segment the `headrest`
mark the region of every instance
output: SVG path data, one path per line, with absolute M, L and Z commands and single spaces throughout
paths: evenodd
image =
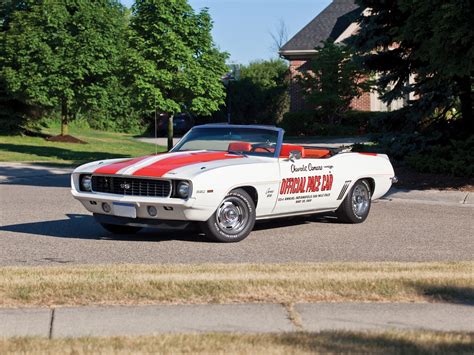
M 297 151 L 301 152 L 301 157 L 304 158 L 305 156 L 305 151 L 304 147 L 300 146 L 287 144 L 283 144 L 281 148 L 280 154 L 280 158 L 288 158 L 291 151 Z

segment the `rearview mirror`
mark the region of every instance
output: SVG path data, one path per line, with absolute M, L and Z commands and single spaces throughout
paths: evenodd
M 289 160 L 293 161 L 293 160 L 297 159 L 297 160 L 302 158 L 302 155 L 301 151 L 295 150 L 294 151 L 290 151 L 289 156 Z

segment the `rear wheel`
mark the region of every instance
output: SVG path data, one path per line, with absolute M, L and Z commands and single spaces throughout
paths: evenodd
M 367 180 L 358 180 L 347 195 L 336 213 L 340 221 L 346 223 L 361 223 L 365 221 L 369 213 L 371 205 L 371 189 Z
M 114 234 L 125 235 L 131 234 L 135 234 L 136 233 L 142 229 L 141 227 L 128 226 L 124 225 L 116 225 L 112 224 L 100 223 L 101 226 L 108 231 Z
M 209 240 L 228 243 L 241 241 L 247 237 L 253 229 L 255 222 L 255 205 L 252 199 L 246 191 L 242 189 L 237 189 L 230 192 L 221 203 L 214 214 L 210 217 L 208 221 L 201 223 L 201 228 Z

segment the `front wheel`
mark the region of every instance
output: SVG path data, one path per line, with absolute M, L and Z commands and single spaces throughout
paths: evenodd
M 255 205 L 252 199 L 246 191 L 242 189 L 237 189 L 230 192 L 221 203 L 214 214 L 210 217 L 208 221 L 201 223 L 201 227 L 207 238 L 214 241 L 227 243 L 238 242 L 246 238 L 250 233 L 254 226 L 256 217 L 255 210 Z
M 361 223 L 365 221 L 369 213 L 371 205 L 371 189 L 367 180 L 358 180 L 347 195 L 336 213 L 339 220 L 345 223 L 353 223 L 351 224 Z
M 136 233 L 142 229 L 141 227 L 128 226 L 124 225 L 117 225 L 104 223 L 100 223 L 101 226 L 106 230 L 114 234 L 123 235 L 135 234 Z

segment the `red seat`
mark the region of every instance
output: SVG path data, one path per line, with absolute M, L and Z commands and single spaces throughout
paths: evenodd
M 228 145 L 228 151 L 244 152 L 248 152 L 251 151 L 252 147 L 250 143 L 246 142 L 233 142 Z
M 281 148 L 280 154 L 280 158 L 288 158 L 291 151 L 297 151 L 301 152 L 301 157 L 304 158 L 305 156 L 305 148 L 301 146 L 287 144 L 283 144 Z

